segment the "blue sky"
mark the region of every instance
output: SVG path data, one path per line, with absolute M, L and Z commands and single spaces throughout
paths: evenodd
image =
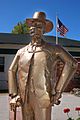
M 18 22 L 23 21 L 27 18 L 32 18 L 33 15 L 35 11 L 44 11 L 46 13 L 47 17 L 47 19 L 51 20 L 53 22 L 54 26 L 53 30 L 47 34 L 50 35 L 56 36 L 56 12 L 59 18 L 62 22 L 69 30 L 66 35 L 66 37 L 72 39 L 76 40 L 80 40 L 80 0 L 0 0 L 0 33 L 11 33 L 11 32 L 13 28 Z

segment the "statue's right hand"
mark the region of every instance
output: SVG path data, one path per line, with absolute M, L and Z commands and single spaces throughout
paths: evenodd
M 13 98 L 10 100 L 10 109 L 13 111 L 15 111 L 15 108 L 20 106 L 20 96 L 17 96 Z

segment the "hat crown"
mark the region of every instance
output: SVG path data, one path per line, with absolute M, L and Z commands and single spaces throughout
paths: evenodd
M 46 19 L 46 14 L 43 12 L 35 12 L 33 16 L 33 18 L 26 19 L 26 22 L 29 27 L 31 27 L 34 21 L 35 22 L 39 22 L 39 21 L 43 23 L 45 23 L 45 27 L 44 30 L 45 28 L 44 33 L 49 32 L 53 29 L 53 24 L 50 20 Z
M 46 14 L 43 12 L 35 12 L 33 16 L 34 19 L 44 20 L 44 22 L 46 18 Z

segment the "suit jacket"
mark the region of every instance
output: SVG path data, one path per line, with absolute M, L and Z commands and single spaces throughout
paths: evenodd
M 69 82 L 73 75 L 77 67 L 77 63 L 76 61 L 65 49 L 58 45 L 53 45 L 53 46 L 47 43 L 43 42 L 44 43 L 40 46 L 33 46 L 30 44 L 24 47 L 19 50 L 18 51 L 15 56 L 12 62 L 8 72 L 9 90 L 9 94 L 12 96 L 14 96 L 18 94 L 19 91 L 21 97 L 23 101 L 24 102 L 26 85 L 29 78 L 29 87 L 30 91 L 35 92 L 35 95 L 39 97 L 40 98 L 44 95 L 50 97 L 50 96 L 55 94 L 56 91 L 58 91 L 62 92 L 67 84 Z M 58 83 L 56 82 L 55 73 L 55 66 L 57 62 L 60 59 L 65 63 L 63 71 Z M 31 64 L 31 69 L 30 67 Z M 57 85 L 58 87 L 55 86 Z

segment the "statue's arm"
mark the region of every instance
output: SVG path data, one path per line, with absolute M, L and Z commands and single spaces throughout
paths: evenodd
M 12 98 L 16 96 L 17 94 L 17 74 L 18 62 L 19 58 L 18 51 L 14 58 L 9 68 L 8 73 L 8 80 L 9 92 L 9 96 L 13 97 Z
M 78 64 L 76 60 L 71 56 L 69 52 L 68 52 L 63 48 L 60 46 L 56 46 L 55 48 L 56 62 L 55 62 L 56 64 L 58 60 L 62 60 L 64 64 L 64 66 L 60 77 L 59 78 L 55 88 L 55 94 L 52 93 L 53 97 L 52 95 L 51 102 L 52 106 L 54 104 L 58 104 L 56 105 L 60 104 L 60 100 L 59 100 L 61 97 L 61 95 L 64 90 L 68 84 L 70 80 L 71 80 L 73 76 L 76 71 Z
M 64 90 L 68 84 L 70 80 L 71 80 L 73 76 L 76 71 L 78 64 L 76 60 L 72 57 L 72 55 L 63 48 L 59 46 L 59 49 L 58 46 L 56 50 L 57 52 L 56 53 L 58 57 L 62 60 L 64 64 L 64 69 L 63 67 L 62 73 L 58 81 L 58 83 L 56 87 L 56 91 L 60 92 L 64 91 Z

